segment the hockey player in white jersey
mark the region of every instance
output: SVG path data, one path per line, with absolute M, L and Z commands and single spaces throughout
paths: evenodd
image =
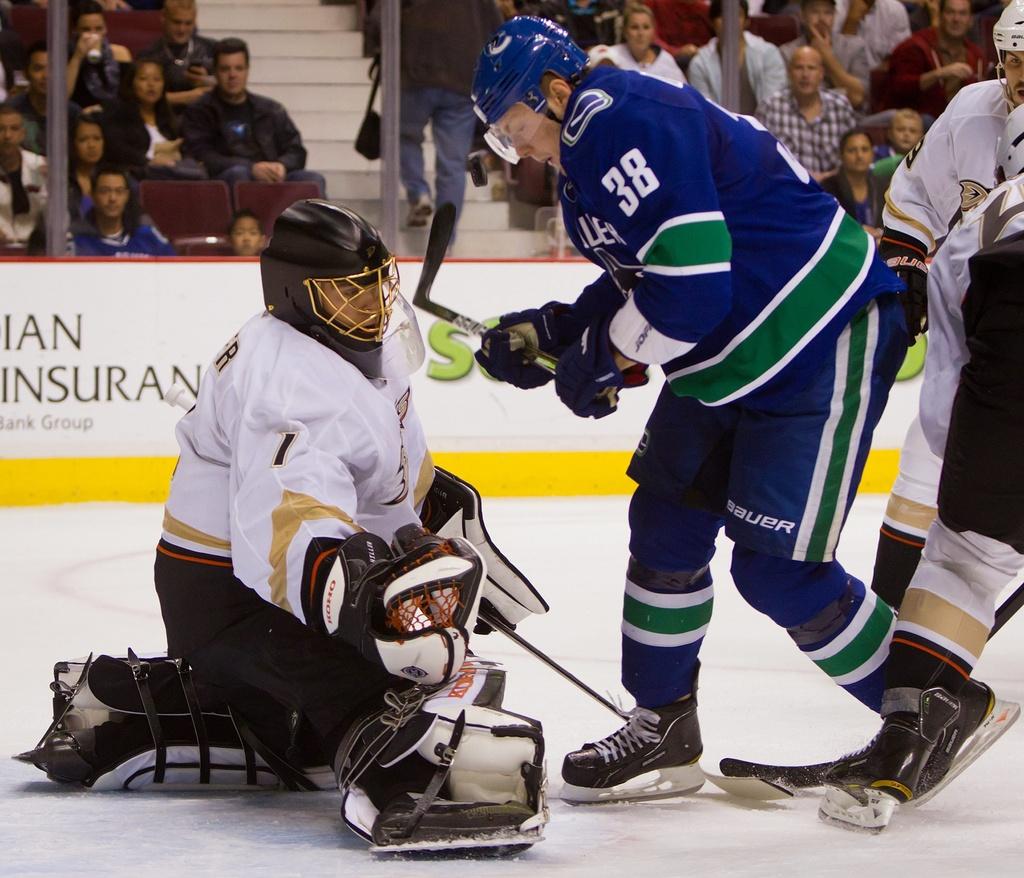
M 919 412 L 922 434 L 933 454 L 943 461 L 938 488 L 937 515 L 928 530 L 922 557 L 905 596 L 891 643 L 886 673 L 882 730 L 866 750 L 838 762 L 826 778 L 827 790 L 820 813 L 824 819 L 874 830 L 883 829 L 897 804 L 931 797 L 984 751 L 1018 718 L 1019 705 L 998 701 L 988 687 L 969 678 L 993 624 L 996 598 L 1024 563 L 1024 468 L 1019 450 L 1024 438 L 1024 316 L 1019 282 L 1024 260 L 1024 112 L 1022 105 L 1008 116 L 998 146 L 998 179 L 1005 179 L 950 232 L 935 258 L 928 277 L 929 343 Z
M 467 651 L 482 598 L 510 623 L 547 609 L 542 600 L 483 539 L 464 539 L 460 516 L 480 501 L 473 489 L 432 465 L 407 377 L 422 363 L 423 345 L 411 307 L 401 295 L 396 261 L 375 230 L 357 214 L 322 200 L 298 202 L 280 215 L 260 263 L 267 311 L 250 319 L 217 355 L 202 380 L 196 404 L 176 427 L 180 450 L 156 555 L 155 582 L 176 674 L 162 687 L 168 661 L 128 661 L 139 689 L 134 714 L 117 693 L 115 660 L 80 667 L 71 683 L 59 666 L 56 683 L 69 704 L 34 751 L 23 755 L 54 778 L 98 788 L 155 783 L 260 783 L 258 772 L 268 768 L 289 786 L 319 785 L 309 768 L 327 764 L 329 781 L 342 789 L 342 817 L 353 831 L 382 850 L 459 848 L 522 849 L 538 840 L 546 818 L 541 724 L 501 710 L 504 671 Z M 124 745 L 125 715 L 134 715 L 146 740 Z M 181 710 L 166 687 L 185 697 L 192 720 L 180 728 Z M 102 707 L 88 718 L 82 698 Z
M 957 219 L 980 204 L 995 183 L 995 149 L 1009 110 L 1024 103 L 1024 0 L 1011 0 L 993 29 L 1000 79 L 978 83 L 962 89 L 896 170 L 887 194 L 883 217 L 885 229 L 879 252 L 907 285 L 908 326 L 915 335 L 927 326 L 927 257 L 933 254 Z M 915 418 L 903 443 L 898 476 L 881 525 L 872 588 L 897 610 L 919 559 L 927 530 L 935 516 L 936 494 L 942 460 L 928 448 L 919 422 Z

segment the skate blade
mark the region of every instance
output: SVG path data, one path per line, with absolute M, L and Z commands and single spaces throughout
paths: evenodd
M 544 839 L 542 832 L 538 829 L 519 832 L 505 832 L 482 834 L 478 836 L 443 839 L 420 840 L 384 845 L 371 845 L 370 852 L 380 858 L 405 856 L 428 859 L 433 858 L 458 857 L 474 859 L 512 857 L 527 850 L 534 844 Z
M 1021 708 L 1018 703 L 1001 701 L 997 698 L 990 714 L 968 739 L 956 757 L 945 777 L 929 790 L 920 796 L 906 803 L 914 808 L 927 802 L 943 789 L 975 761 L 1001 737 L 1019 718 Z
M 659 769 L 639 775 L 621 784 L 605 788 L 593 788 L 564 783 L 560 795 L 561 799 L 570 804 L 593 804 L 653 800 L 679 796 L 697 792 L 703 786 L 705 775 L 699 765 L 695 764 Z
M 705 779 L 726 793 L 739 798 L 764 802 L 794 798 L 794 792 L 786 787 L 752 777 L 734 777 L 705 773 Z
M 825 795 L 819 807 L 818 816 L 824 822 L 849 830 L 876 834 L 882 832 L 888 825 L 899 803 L 897 799 L 887 793 L 877 790 L 862 788 L 863 801 L 845 790 L 827 785 Z

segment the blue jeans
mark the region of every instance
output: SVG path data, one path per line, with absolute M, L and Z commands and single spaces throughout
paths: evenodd
M 441 88 L 426 87 L 422 88 L 403 88 L 401 93 L 400 146 L 400 176 L 410 204 L 431 193 L 425 177 L 422 145 L 427 122 L 431 122 L 436 154 L 436 200 L 438 204 L 451 202 L 460 213 L 464 196 L 466 179 L 466 161 L 472 144 L 476 118 L 469 98 L 456 92 Z
M 325 196 L 325 179 L 321 173 L 304 169 L 287 171 L 285 179 L 288 182 L 314 182 L 320 187 L 321 196 Z M 215 177 L 226 182 L 231 186 L 235 181 L 252 181 L 251 168 L 247 165 L 241 164 L 232 166 Z

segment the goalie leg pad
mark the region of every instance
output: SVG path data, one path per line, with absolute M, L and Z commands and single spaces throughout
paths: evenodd
M 415 714 L 402 719 L 382 711 L 359 727 L 339 752 L 339 785 L 343 791 L 342 816 L 353 832 L 384 849 L 527 846 L 540 839 L 546 816 L 543 731 L 538 721 L 501 710 L 500 697 L 504 672 L 495 664 L 470 658 L 452 683 L 420 701 Z M 408 708 L 414 697 L 412 689 L 397 698 Z M 403 722 L 403 728 L 389 729 L 395 721 Z M 410 781 L 399 795 L 403 776 Z M 432 771 L 425 782 L 424 766 Z
M 334 778 L 322 770 L 296 768 L 242 728 L 245 724 L 223 703 L 192 683 L 187 664 L 162 656 L 139 659 L 131 652 L 129 659 L 101 655 L 94 660 L 58 662 L 54 670 L 54 721 L 34 749 L 16 758 L 35 765 L 55 781 L 78 784 L 95 790 L 221 786 L 308 789 L 326 788 Z

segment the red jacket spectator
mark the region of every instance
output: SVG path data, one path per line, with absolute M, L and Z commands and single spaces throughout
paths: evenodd
M 958 62 L 940 53 L 938 28 L 932 27 L 917 31 L 894 49 L 890 61 L 886 105 L 893 108 L 909 107 L 937 118 L 960 88 L 983 79 L 986 65 L 983 48 L 964 38 L 965 58 Z M 971 75 L 961 77 L 953 74 L 937 77 L 935 82 L 925 89 L 921 89 L 921 77 L 930 72 L 953 66 L 958 63 L 965 64 L 971 69 Z
M 689 58 L 696 49 L 706 44 L 716 35 L 710 23 L 708 3 L 701 0 L 643 0 L 654 13 L 657 36 L 655 42 L 674 56 L 681 54 Z M 696 47 L 690 51 L 682 52 L 685 47 Z

